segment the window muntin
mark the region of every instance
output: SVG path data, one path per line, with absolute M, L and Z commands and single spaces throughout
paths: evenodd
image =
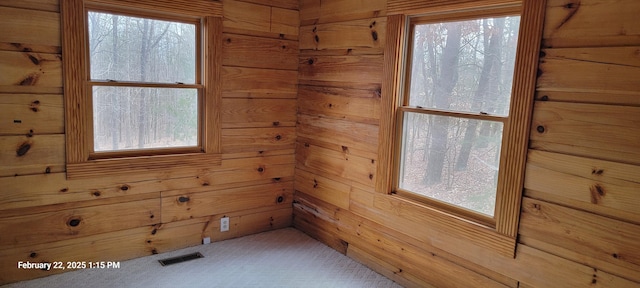
M 188 20 L 133 16 L 117 12 L 87 9 L 87 56 L 89 65 L 87 82 L 91 103 L 92 135 L 88 136 L 91 146 L 91 158 L 100 158 L 118 156 L 117 152 L 123 152 L 125 156 L 196 152 L 202 150 L 201 112 L 202 94 L 200 57 L 200 20 L 196 18 Z
M 448 211 L 494 225 L 496 198 L 501 191 L 498 182 L 502 142 L 510 138 L 503 133 L 504 123 L 508 121 L 516 51 L 519 22 L 519 16 L 479 17 L 460 21 L 426 23 L 416 20 L 410 22 L 410 38 L 405 89 L 399 110 L 398 125 L 402 137 L 399 145 L 396 189 L 399 194 L 440 207 Z

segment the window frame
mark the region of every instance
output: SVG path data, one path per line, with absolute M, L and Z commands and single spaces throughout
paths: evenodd
M 421 195 L 416 192 L 400 188 L 400 178 L 401 174 L 403 134 L 405 129 L 404 116 L 410 113 L 476 120 L 499 122 L 503 124 L 502 141 L 500 152 L 499 167 L 502 168 L 507 156 L 512 154 L 502 148 L 511 137 L 510 132 L 506 130 L 507 124 L 512 118 L 513 114 L 510 110 L 508 115 L 475 114 L 467 111 L 417 107 L 409 105 L 410 99 L 411 72 L 413 55 L 413 38 L 416 25 L 481 19 L 493 17 L 520 16 L 520 6 L 507 6 L 480 10 L 474 13 L 455 12 L 433 15 L 407 16 L 407 43 L 404 48 L 406 55 L 403 66 L 403 81 L 399 98 L 399 103 L 397 108 L 396 127 L 397 133 L 395 146 L 398 150 L 394 151 L 393 188 L 394 193 L 400 196 L 415 200 L 470 220 L 478 222 L 488 226 L 495 227 L 495 210 L 493 217 L 431 197 Z M 505 191 L 504 174 L 504 169 L 499 169 L 498 174 L 496 193 L 496 203 Z M 510 100 L 513 100 L 513 89 Z
M 388 0 L 387 30 L 382 89 L 383 97 L 379 151 L 380 158 L 377 167 L 380 175 L 376 183 L 376 191 L 411 209 L 415 209 L 426 215 L 430 215 L 430 219 L 424 219 L 425 225 L 447 223 L 447 233 L 454 237 L 470 239 L 479 246 L 493 250 L 500 254 L 514 257 L 524 178 L 524 172 L 537 74 L 537 68 L 544 18 L 545 1 L 530 0 L 516 1 L 505 0 L 455 1 L 448 3 L 427 3 L 417 0 Z M 434 199 L 430 201 L 398 190 L 402 135 L 403 115 L 400 111 L 404 100 L 403 93 L 407 84 L 408 62 L 409 38 L 413 36 L 410 23 L 413 19 L 447 21 L 513 14 L 514 9 L 520 12 L 520 24 L 509 116 L 504 122 L 497 195 L 494 217 L 490 219 L 466 210 Z M 450 112 L 436 112 L 445 115 Z M 477 118 L 484 118 L 481 114 Z
M 221 164 L 221 153 L 220 140 L 221 136 L 219 105 L 221 101 L 221 89 L 220 85 L 222 40 L 222 4 L 218 1 L 196 0 L 66 0 L 61 2 L 61 9 L 63 29 L 63 54 L 66 142 L 66 170 L 68 179 L 100 176 L 119 173 L 132 173 L 159 172 L 174 167 L 189 169 L 207 169 Z M 93 81 L 90 77 L 90 71 L 88 49 L 88 10 L 130 16 L 197 24 L 196 29 L 200 33 L 196 35 L 199 53 L 196 57 L 196 83 L 192 85 L 175 85 L 181 87 L 192 86 L 198 90 L 198 132 L 198 146 L 95 152 L 93 145 L 93 112 L 92 95 L 89 91 L 98 81 Z M 167 86 L 162 84 L 141 82 L 115 82 L 114 86 L 148 87 Z

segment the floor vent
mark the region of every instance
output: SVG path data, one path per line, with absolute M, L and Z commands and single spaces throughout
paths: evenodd
M 160 260 L 158 260 L 162 266 L 165 266 L 179 263 L 204 257 L 200 252 L 196 252 L 194 253 L 188 254 L 169 258 Z

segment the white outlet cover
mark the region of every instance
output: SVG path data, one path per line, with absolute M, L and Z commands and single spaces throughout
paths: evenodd
M 220 231 L 223 232 L 229 231 L 229 217 L 224 217 L 220 219 Z
M 202 244 L 210 244 L 211 242 L 211 238 L 209 237 L 204 237 L 202 241 Z

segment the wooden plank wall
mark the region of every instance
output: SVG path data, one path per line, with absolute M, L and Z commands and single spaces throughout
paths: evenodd
M 528 158 L 526 168 L 523 205 L 515 260 L 494 254 L 466 240 L 443 235 L 437 228 L 410 220 L 424 217 L 420 212 L 375 191 L 378 126 L 380 118 L 381 77 L 385 32 L 386 1 L 330 0 L 300 0 L 300 42 L 297 143 L 294 206 L 294 226 L 404 285 L 412 287 L 640 287 L 640 129 L 640 26 L 637 21 L 640 10 L 640 2 L 633 0 L 606 1 L 598 0 L 548 0 Z
M 215 241 L 290 226 L 291 222 L 293 194 L 298 55 L 299 51 L 298 35 L 299 23 L 298 0 L 224 0 L 223 59 L 222 143 L 223 157 L 222 166 L 200 171 L 186 171 L 170 168 L 161 173 L 132 175 L 68 181 L 65 174 L 64 111 L 63 107 L 59 0 L 2 1 L 0 8 L 0 284 L 49 275 L 60 271 L 17 270 L 17 261 L 118 261 L 200 244 L 203 237 L 210 237 Z M 219 232 L 219 219 L 224 216 L 230 217 L 230 232 Z

